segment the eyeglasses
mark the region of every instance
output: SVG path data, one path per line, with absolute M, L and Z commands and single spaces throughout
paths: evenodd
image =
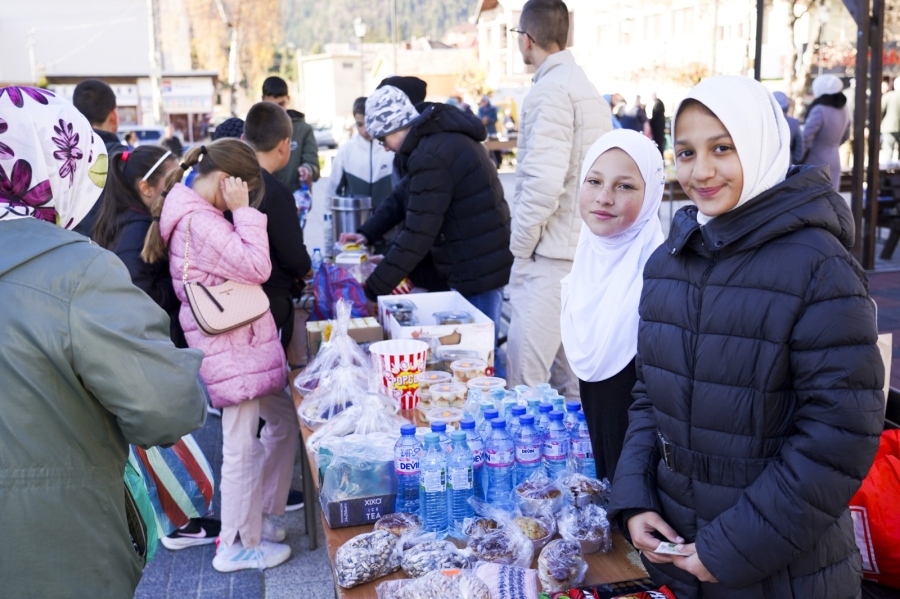
M 535 42 L 534 38 L 530 34 L 525 31 L 512 27 L 508 27 L 508 32 L 526 36 L 529 39 L 534 43 Z
M 385 139 L 387 139 L 383 136 L 381 137 L 377 137 L 376 140 L 382 147 L 385 145 Z

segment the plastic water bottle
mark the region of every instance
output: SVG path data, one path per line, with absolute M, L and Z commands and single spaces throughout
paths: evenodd
M 451 450 L 451 441 L 449 436 L 446 431 L 447 427 L 446 422 L 440 421 L 435 421 L 431 423 L 431 431 L 438 434 L 440 447 L 448 454 Z
M 479 429 L 485 418 L 485 412 L 488 410 L 494 410 L 493 402 L 488 400 L 483 400 L 479 405 L 479 416 L 476 422 Z
M 520 417 L 526 414 L 526 406 L 516 406 L 512 407 L 509 419 L 506 421 L 508 422 L 507 429 L 511 438 L 515 439 L 515 436 L 520 426 Z
M 401 435 L 394 447 L 394 459 L 395 471 L 398 481 L 398 492 L 395 504 L 395 511 L 415 514 L 419 512 L 420 461 L 422 450 L 422 446 L 416 438 L 416 427 L 411 424 L 403 424 L 401 428 Z
M 539 407 L 541 402 L 540 398 L 532 397 L 527 399 L 527 413 L 533 415 L 536 423 L 540 416 Z
M 566 414 L 565 412 L 564 423 L 566 428 L 570 433 L 577 427 L 578 421 L 577 415 L 581 408 L 581 403 L 577 401 L 569 401 L 565 403 Z
M 515 452 L 513 443 L 506 430 L 506 422 L 499 417 L 491 421 L 491 432 L 485 443 L 487 476 L 486 481 L 486 496 L 488 504 L 507 506 L 511 504 L 510 495 L 513 485 Z
M 577 414 L 577 424 L 571 433 L 572 442 L 571 443 L 572 468 L 576 471 L 590 478 L 596 478 L 596 464 L 589 431 L 584 412 L 580 410 Z
M 475 513 L 469 501 L 474 492 L 474 466 L 473 456 L 467 443 L 467 432 L 462 430 L 456 430 L 451 435 L 452 449 L 447 460 L 450 525 L 452 536 L 458 539 L 464 539 L 462 532 L 462 526 L 464 518 L 471 518 Z
M 474 495 L 482 500 L 485 500 L 484 487 L 484 470 L 483 466 L 485 461 L 484 444 L 482 439 L 475 427 L 475 421 L 470 418 L 464 418 L 460 423 L 460 430 L 466 434 L 466 441 L 472 453 L 473 463 Z
M 331 212 L 328 212 L 323 215 L 323 225 L 324 245 L 325 245 L 323 253 L 324 257 L 329 260 L 333 258 L 334 245 L 335 241 L 333 235 L 333 221 Z
M 544 382 L 546 383 L 540 383 L 534 387 L 538 390 L 546 396 L 553 394 L 557 391 L 554 390 L 549 382 Z
M 542 402 L 539 406 L 539 416 L 535 424 L 536 429 L 542 434 L 546 434 L 549 427 L 549 415 L 553 408 L 552 404 L 548 402 Z
M 425 433 L 425 449 L 421 461 L 421 470 L 419 490 L 420 516 L 423 523 L 423 531 L 436 533 L 437 538 L 443 538 L 447 535 L 449 526 L 446 467 L 446 452 L 440 447 L 440 439 L 437 433 Z
M 535 471 L 542 467 L 542 437 L 534 427 L 534 416 L 529 413 L 520 417 L 520 426 L 514 437 L 514 442 L 516 455 L 515 480 L 516 485 L 526 481 Z
M 552 410 L 549 415 L 549 427 L 543 438 L 543 460 L 549 477 L 554 478 L 557 473 L 565 468 L 571 445 L 570 436 L 563 422 L 563 413 L 558 410 Z
M 314 248 L 313 253 L 311 259 L 311 267 L 314 274 L 318 272 L 324 261 L 320 248 Z
M 486 442 L 491 432 L 491 422 L 495 419 L 499 418 L 499 413 L 496 409 L 490 408 L 483 412 L 484 419 L 478 427 L 478 432 L 482 439 Z
M 556 392 L 547 399 L 549 400 L 553 406 L 553 409 L 563 412 L 565 411 L 565 397 Z
M 308 185 L 304 182 L 299 189 L 293 193 L 299 221 L 301 229 L 305 228 L 307 216 L 312 204 L 312 199 Z
M 493 402 L 496 410 L 501 413 L 505 409 L 503 404 L 506 394 L 506 389 L 498 389 L 494 388 L 496 389 L 491 389 L 490 398 Z

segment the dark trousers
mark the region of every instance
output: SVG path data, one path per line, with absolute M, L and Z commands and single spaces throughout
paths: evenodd
M 595 382 L 579 381 L 582 406 L 589 429 L 596 462 L 596 467 L 598 479 L 607 478 L 613 482 L 617 463 L 621 454 L 628 425 L 628 411 L 633 401 L 631 392 L 636 382 L 635 362 L 633 358 L 624 369 L 609 379 Z
M 286 351 L 292 338 L 294 325 L 294 307 L 290 295 L 286 294 L 269 294 L 270 308 L 276 327 L 280 333 L 280 341 Z

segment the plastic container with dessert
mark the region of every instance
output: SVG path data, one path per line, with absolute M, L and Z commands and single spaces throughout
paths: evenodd
M 485 395 L 489 395 L 491 390 L 496 389 L 505 389 L 507 381 L 505 379 L 498 377 L 489 377 L 486 376 L 482 377 L 472 378 L 465 383 L 469 389 L 481 391 Z
M 531 541 L 536 554 L 547 544 L 557 531 L 555 519 L 552 514 L 547 513 L 544 513 L 533 516 L 517 516 L 513 521 L 520 529 L 525 536 Z
M 612 539 L 606 510 L 592 503 L 582 509 L 571 506 L 564 507 L 558 517 L 557 522 L 560 535 L 563 539 L 579 542 L 583 553 L 588 554 L 598 552 L 606 553 L 612 549 Z
M 469 312 L 463 311 L 443 311 L 434 313 L 433 315 L 438 325 L 454 325 L 469 324 L 475 322 L 472 316 Z
M 451 349 L 441 348 L 438 352 L 438 356 L 441 362 L 441 369 L 448 372 L 451 372 L 450 366 L 454 361 L 466 359 L 478 359 L 478 352 L 473 350 Z
M 516 503 L 524 515 L 531 516 L 546 513 L 555 514 L 563 507 L 563 493 L 554 481 L 550 480 L 540 468 L 530 479 L 516 486 L 514 492 Z
M 479 358 L 473 358 L 469 359 L 462 359 L 454 361 L 450 365 L 450 369 L 455 379 L 462 383 L 467 383 L 471 380 L 476 378 L 485 377 L 488 366 L 486 361 Z
M 421 413 L 424 421 L 430 423 L 440 421 L 447 423 L 448 426 L 457 426 L 464 416 L 464 411 L 460 408 L 448 407 L 444 408 L 440 407 L 433 407 Z
M 419 385 L 418 392 L 419 402 L 418 404 L 420 408 L 430 408 L 432 397 L 430 387 L 434 385 L 445 384 L 452 381 L 452 375 L 448 373 L 440 371 L 427 371 L 416 375 L 416 380 Z
M 408 300 L 403 299 L 387 300 L 384 305 L 388 313 L 392 315 L 401 326 L 412 326 L 418 324 L 416 316 L 416 307 L 414 303 Z
M 451 407 L 455 407 L 462 408 L 465 404 L 467 397 L 467 389 L 464 384 L 455 382 L 450 382 L 430 386 L 429 389 L 431 397 L 430 402 L 432 407 L 438 407 L 442 408 Z

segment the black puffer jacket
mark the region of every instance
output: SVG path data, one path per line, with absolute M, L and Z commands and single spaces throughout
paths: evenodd
M 883 423 L 883 366 L 876 344 L 875 308 L 868 295 L 866 277 L 846 249 L 853 244 L 853 223 L 845 201 L 833 191 L 824 169 L 804 167 L 791 169 L 787 180 L 736 210 L 718 217 L 700 229 L 693 206 L 678 211 L 669 238 L 648 260 L 640 309 L 638 376 L 627 437 L 614 482 L 610 515 L 632 510 L 656 510 L 687 542 L 696 542 L 698 556 L 719 583 L 702 583 L 676 566 L 644 563 L 656 583 L 669 585 L 678 598 L 839 599 L 858 596 L 861 566 L 847 504 L 872 464 Z M 669 462 L 661 459 L 662 447 L 667 447 Z
M 433 104 L 425 109 L 420 118 L 411 128 L 399 153 L 406 158 L 406 179 L 358 231 L 374 243 L 393 226 L 402 222 L 403 227 L 383 260 L 368 279 L 366 293 L 371 298 L 387 294 L 431 252 L 435 268 L 451 288 L 468 297 L 505 286 L 508 282 L 513 259 L 509 250 L 510 214 L 494 165 L 481 143 L 486 137 L 485 128 L 476 117 L 444 104 Z
M 176 347 L 183 348 L 187 347 L 183 331 L 179 323 L 178 314 L 181 304 L 174 291 L 170 273 L 168 260 L 162 259 L 154 264 L 146 264 L 140 256 L 152 220 L 149 213 L 128 210 L 118 215 L 116 226 L 118 233 L 116 240 L 110 248 L 126 266 L 134 284 L 150 296 L 170 316 L 170 336 Z

